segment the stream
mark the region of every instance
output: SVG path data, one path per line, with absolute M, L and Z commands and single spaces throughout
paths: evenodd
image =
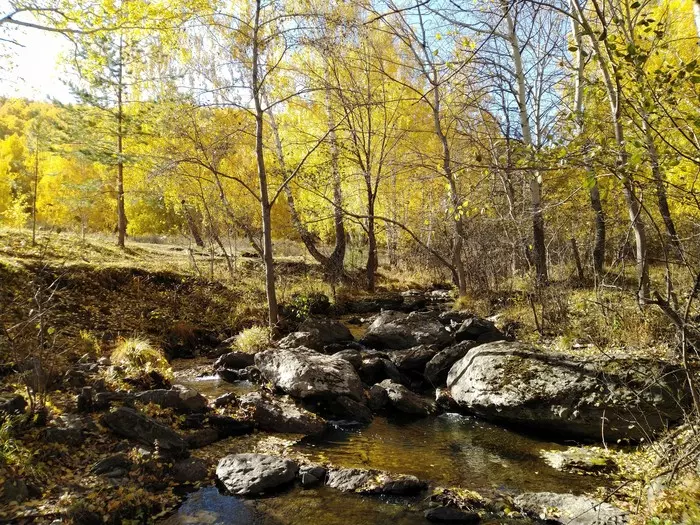
M 303 439 L 290 447 L 294 454 L 306 457 L 310 462 L 330 463 L 336 466 L 383 470 L 390 473 L 414 475 L 437 486 L 466 488 L 487 496 L 495 494 L 543 491 L 579 494 L 592 491 L 605 483 L 605 479 L 562 472 L 549 467 L 540 456 L 541 450 L 564 450 L 563 445 L 524 435 L 459 414 L 447 413 L 439 416 L 417 419 L 375 417 L 369 425 L 352 429 L 333 427 L 318 437 Z M 297 486 L 262 498 L 244 499 L 223 494 L 215 487 L 209 486 L 188 494 L 177 512 L 159 523 L 163 525 L 207 524 L 264 525 L 425 525 L 429 523 L 422 514 L 426 507 L 425 494 L 413 499 L 348 494 L 323 486 L 305 490 Z M 176 371 L 177 382 L 196 389 L 210 399 L 230 391 L 243 394 L 256 388 L 249 382 L 227 383 L 214 376 L 195 377 L 183 375 L 179 377 Z M 480 522 L 489 525 L 510 523 L 503 517 L 496 520 L 485 520 Z M 227 452 L 224 441 L 222 456 Z

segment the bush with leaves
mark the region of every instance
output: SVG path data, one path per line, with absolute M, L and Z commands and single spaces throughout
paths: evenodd
M 108 380 L 113 383 L 123 382 L 131 385 L 148 388 L 168 387 L 173 378 L 172 370 L 162 350 L 152 345 L 148 340 L 137 337 L 120 340 L 111 355 L 111 361 L 114 366 L 110 367 L 108 374 Z
M 246 353 L 254 354 L 266 349 L 269 345 L 271 335 L 269 327 L 258 326 L 254 326 L 240 332 L 235 338 L 235 339 L 231 349 Z

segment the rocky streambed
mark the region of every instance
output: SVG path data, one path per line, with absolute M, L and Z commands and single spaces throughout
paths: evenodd
M 217 360 L 200 358 L 172 362 L 176 377 L 172 388 L 110 391 L 99 378 L 110 361 L 82 364 L 70 373 L 75 380 L 77 415 L 67 423 L 59 422 L 46 430 L 45 440 L 74 446 L 107 431 L 111 435 L 99 460 L 88 471 L 116 486 L 129 483 L 131 473 L 144 471 L 154 492 L 173 482 L 185 489 L 181 506 L 162 522 L 168 524 L 317 524 L 536 523 L 617 525 L 628 522 L 627 514 L 604 500 L 614 489 L 609 473 L 617 468 L 610 458 L 578 446 L 584 443 L 611 444 L 647 441 L 681 420 L 689 400 L 682 375 L 668 363 L 614 356 L 596 357 L 557 353 L 516 342 L 489 320 L 443 308 L 445 293 L 409 294 L 399 301 L 364 300 L 340 318 L 315 315 L 304 320 L 293 331 L 256 354 L 232 351 L 226 344 Z
M 420 524 L 431 522 L 468 523 L 499 523 L 626 524 L 627 513 L 590 495 L 604 493 L 610 482 L 606 476 L 581 475 L 615 469 L 606 460 L 571 446 L 584 442 L 633 442 L 649 438 L 681 419 L 686 398 L 682 376 L 665 364 L 611 357 L 598 361 L 570 355 L 553 354 L 512 341 L 491 322 L 463 312 L 442 312 L 420 303 L 417 311 L 385 310 L 369 319 L 346 317 L 343 323 L 324 317 L 310 318 L 273 347 L 252 357 L 233 353 L 222 356 L 213 367 L 225 382 L 210 376 L 185 382 L 213 397 L 227 395 L 249 411 L 261 435 L 290 431 L 300 437 L 268 453 L 240 453 L 240 446 L 218 445 L 222 457 L 216 468 L 216 487 L 206 487 L 188 495 L 179 510 L 163 523 L 317 524 L 353 523 Z M 252 384 L 261 384 L 261 390 L 250 393 Z

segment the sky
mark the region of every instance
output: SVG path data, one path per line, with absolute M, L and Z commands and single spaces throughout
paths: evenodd
M 58 63 L 59 55 L 68 51 L 70 45 L 67 39 L 62 35 L 31 29 L 12 29 L 0 35 L 0 37 L 10 37 L 20 45 L 0 42 L 0 59 L 5 63 L 0 66 L 0 96 L 11 97 L 22 97 L 38 100 L 45 100 L 50 97 L 66 102 L 72 101 L 72 97 L 68 88 L 61 80 L 66 75 L 62 73 L 63 67 Z M 8 12 L 8 0 L 0 0 L 0 17 Z M 6 68 L 9 62 L 11 69 Z M 4 56 L 9 53 L 9 58 Z

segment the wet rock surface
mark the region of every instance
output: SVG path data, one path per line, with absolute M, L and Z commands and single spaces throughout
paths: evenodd
M 257 495 L 289 483 L 295 479 L 299 466 L 293 461 L 280 457 L 262 454 L 234 454 L 222 458 L 217 465 L 216 472 L 217 479 L 221 482 L 228 492 L 235 495 Z
M 300 347 L 292 350 L 278 349 L 258 353 L 255 357 L 256 365 L 260 370 L 264 377 L 276 387 L 294 397 L 302 399 L 313 398 L 329 398 L 337 396 L 347 396 L 358 401 L 363 399 L 363 389 L 361 381 L 352 365 L 347 361 L 338 357 L 325 355 L 304 347 Z
M 378 386 L 384 389 L 387 393 L 389 404 L 393 409 L 404 414 L 419 416 L 424 417 L 434 413 L 436 408 L 434 403 L 412 392 L 405 387 L 390 380 L 381 381 Z
M 400 350 L 422 345 L 434 345 L 439 348 L 446 346 L 452 341 L 452 336 L 438 318 L 437 314 L 432 312 L 414 312 L 409 314 L 393 311 L 383 311 L 371 324 L 361 342 L 368 347 L 381 348 Z
M 535 518 L 544 519 L 549 523 L 564 525 L 622 525 L 628 522 L 627 513 L 607 503 L 601 502 L 585 496 L 577 496 L 570 494 L 544 493 L 525 493 L 515 497 L 514 504 L 527 515 Z
M 265 431 L 287 433 L 295 433 L 311 435 L 323 432 L 325 428 L 325 421 L 318 416 L 298 406 L 290 399 L 280 399 L 257 392 L 253 392 L 241 397 L 240 402 L 241 407 L 252 412 L 252 418 L 258 428 Z

